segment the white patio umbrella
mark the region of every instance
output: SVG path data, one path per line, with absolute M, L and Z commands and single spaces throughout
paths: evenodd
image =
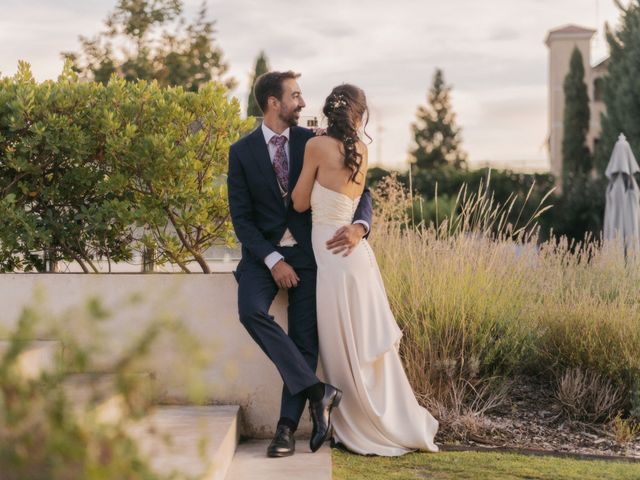
M 620 134 L 618 140 L 615 145 L 608 165 L 605 174 L 609 181 L 606 193 L 606 202 L 604 222 L 604 240 L 620 239 L 627 253 L 640 251 L 640 190 L 634 176 L 640 169 L 624 134 Z

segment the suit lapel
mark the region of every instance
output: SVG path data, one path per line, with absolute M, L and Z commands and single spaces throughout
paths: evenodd
M 273 166 L 269 154 L 268 150 L 260 125 L 251 135 L 250 144 L 250 148 L 254 158 L 264 178 L 269 185 L 270 189 L 275 196 L 279 204 L 284 208 L 284 205 Z
M 289 191 L 287 197 L 289 205 L 291 202 L 291 193 L 300 175 L 303 163 L 304 147 L 303 140 L 299 134 L 298 130 L 293 126 L 290 131 L 290 149 L 289 168 Z

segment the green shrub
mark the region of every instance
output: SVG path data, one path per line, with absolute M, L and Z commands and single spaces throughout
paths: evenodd
M 45 259 L 53 263 L 63 260 L 79 262 L 84 271 L 98 271 L 94 260 L 127 261 L 135 250 L 144 247 L 155 253 L 155 262 L 173 262 L 187 272 L 189 261 L 196 261 L 204 272 L 209 272 L 202 254 L 216 242 L 232 243 L 234 238 L 228 211 L 225 180 L 228 148 L 252 123 L 241 119 L 237 99 L 228 100 L 226 87 L 211 82 L 195 93 L 176 88 L 162 88 L 155 82 L 126 82 L 115 77 L 106 85 L 78 80 L 68 63 L 57 81 L 35 82 L 26 63 L 21 63 L 16 77 L 0 79 L 0 270 L 45 270 Z
M 126 182 L 108 169 L 104 162 L 104 139 L 100 128 L 104 87 L 98 84 L 78 82 L 68 68 L 57 81 L 47 81 L 40 84 L 34 80 L 27 63 L 20 63 L 16 77 L 0 79 L 0 210 L 0 271 L 45 270 L 45 261 L 75 260 L 88 271 L 94 258 L 105 257 L 119 262 L 131 258 L 130 232 L 128 213 L 131 208 L 131 196 L 126 187 Z
M 486 191 L 482 194 L 495 204 L 506 205 L 513 201 L 513 207 L 507 219 L 510 223 L 515 224 L 521 220 L 531 218 L 540 202 L 554 188 L 554 180 L 551 174 L 527 174 L 510 171 L 485 168 L 470 170 L 460 169 L 446 166 L 438 169 L 428 170 L 419 170 L 411 176 L 407 173 L 397 174 L 398 179 L 404 187 L 412 191 L 415 199 L 410 216 L 416 224 L 422 221 L 427 225 L 431 223 L 438 225 L 447 218 L 457 216 L 459 211 L 451 208 L 462 206 L 456 200 L 463 187 L 468 192 L 476 192 L 481 188 Z M 369 171 L 367 182 L 373 188 L 391 173 L 380 168 L 373 168 Z M 550 212 L 538 219 L 542 235 L 545 239 L 551 226 L 549 222 Z
M 595 179 L 588 175 L 577 174 L 564 179 L 562 192 L 554 196 L 553 200 L 554 206 L 550 213 L 544 220 L 544 229 L 553 231 L 555 238 L 564 236 L 575 242 L 582 242 L 588 237 L 599 239 L 603 228 L 607 182 L 605 177 Z
M 485 168 L 473 170 L 464 170 L 447 167 L 433 170 L 419 170 L 410 177 L 408 173 L 399 174 L 398 178 L 406 188 L 411 189 L 418 200 L 414 204 L 411 216 L 415 223 L 422 221 L 427 225 L 432 222 L 436 224 L 450 216 L 456 216 L 459 212 L 451 209 L 455 199 L 464 186 L 467 191 L 476 192 L 481 185 L 486 191 L 486 196 L 493 199 L 495 203 L 505 205 L 515 199 L 514 207 L 508 219 L 511 223 L 518 223 L 519 219 L 528 219 L 533 215 L 535 208 L 540 202 L 555 186 L 554 176 L 546 173 L 527 174 L 510 171 Z M 605 206 L 606 178 L 594 178 L 587 174 L 577 174 L 564 179 L 563 192 L 555 191 L 547 200 L 554 207 L 537 219 L 539 226 L 539 238 L 542 242 L 553 236 L 557 239 L 564 236 L 575 242 L 582 242 L 587 237 L 598 238 L 601 234 Z M 370 170 L 367 181 L 370 186 L 375 188 L 390 172 L 377 167 Z

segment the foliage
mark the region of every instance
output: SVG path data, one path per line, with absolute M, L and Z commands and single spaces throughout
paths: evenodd
M 366 183 L 369 188 L 374 188 L 379 182 L 392 173 L 392 171 L 387 170 L 381 167 L 374 166 L 376 167 L 371 167 L 367 170 Z
M 587 87 L 584 81 L 585 74 L 582 53 L 575 46 L 570 59 L 570 69 L 564 81 L 564 93 L 565 97 L 564 114 L 564 123 L 562 148 L 563 166 L 562 176 L 564 181 L 573 176 L 588 174 L 592 168 L 591 154 L 586 144 L 586 138 L 589 128 L 590 119 L 589 102 Z
M 17 76 L 0 80 L 0 152 L 4 160 L 0 165 L 0 266 L 3 271 L 43 270 L 45 261 L 76 260 L 85 272 L 98 270 L 95 260 L 103 258 L 115 261 L 128 260 L 141 245 L 154 249 L 157 262 L 172 261 L 188 272 L 187 262 L 194 260 L 208 273 L 203 253 L 216 242 L 234 242 L 227 206 L 225 173 L 229 146 L 252 121 L 241 121 L 238 100 L 227 100 L 225 86 L 211 82 L 196 93 L 186 92 L 180 87 L 161 88 L 157 82 L 128 82 L 114 77 L 107 85 L 79 80 L 68 65 L 58 81 L 34 82 L 27 64 L 21 63 Z
M 558 380 L 555 390 L 555 396 L 557 405 L 564 415 L 569 418 L 584 420 L 592 422 L 610 419 L 616 412 L 623 399 L 620 389 L 614 387 L 609 380 L 597 373 L 585 371 L 577 367 L 566 370 Z
M 632 385 L 629 397 L 630 397 L 630 416 L 636 419 L 636 421 L 640 422 L 640 376 L 637 377 L 632 380 Z
M 197 94 L 184 92 L 181 88 L 162 88 L 156 83 L 139 82 L 130 83 L 115 79 L 108 85 L 106 103 L 115 107 L 105 112 L 103 130 L 106 140 L 105 161 L 128 180 L 127 189 L 133 194 L 135 209 L 132 213 L 135 224 L 144 228 L 144 234 L 138 239 L 157 254 L 156 261 L 162 263 L 169 261 L 180 266 L 183 271 L 188 272 L 188 262 L 195 259 L 204 273 L 209 273 L 209 268 L 203 256 L 204 252 L 220 239 L 229 245 L 235 241 L 228 211 L 226 184 L 223 177 L 226 171 L 229 146 L 251 122 L 240 120 L 238 100 L 227 101 L 225 88 L 219 84 L 211 83 L 201 88 Z
M 474 194 L 465 189 L 457 197 L 456 214 L 437 224 L 414 224 L 409 213 L 414 199 L 391 179 L 379 184 L 375 194 L 376 218 L 370 241 L 376 253 L 394 315 L 405 334 L 401 349 L 410 380 L 418 396 L 435 411 L 479 402 L 478 396 L 488 379 L 523 374 L 538 375 L 552 383 L 568 369 L 580 368 L 600 376 L 622 392 L 626 412 L 632 407 L 629 400 L 635 379 L 640 375 L 640 360 L 636 354 L 640 347 L 640 296 L 636 287 L 640 279 L 640 272 L 634 264 L 626 264 L 621 251 L 603 248 L 597 240 L 575 245 L 565 238 L 541 241 L 536 234 L 546 199 L 542 199 L 530 218 L 522 217 L 516 225 L 509 221 L 512 204 L 500 205 L 481 187 Z
M 554 196 L 554 206 L 549 215 L 544 221 L 544 226 L 551 230 L 556 237 L 565 237 L 574 242 L 581 242 L 588 238 L 600 238 L 603 226 L 607 182 L 606 178 L 594 178 L 588 175 L 575 175 L 563 180 L 564 186 L 561 194 Z
M 80 82 L 67 66 L 57 82 L 49 81 L 39 84 L 33 79 L 28 64 L 21 62 L 15 78 L 3 78 L 0 82 L 0 154 L 3 160 L 0 167 L 0 271 L 45 269 L 44 258 L 53 263 L 63 259 L 75 259 L 87 272 L 95 258 L 102 257 L 117 261 L 128 260 L 131 256 L 128 216 L 131 197 L 120 177 L 111 174 L 104 162 L 105 148 L 100 116 L 105 106 L 101 100 L 105 89 L 101 84 Z
M 203 365 L 201 348 L 192 335 L 185 331 L 179 323 L 169 318 L 152 320 L 144 330 L 106 367 L 114 379 L 110 389 L 95 389 L 92 383 L 86 385 L 90 392 L 86 400 L 79 401 L 69 387 L 72 380 L 95 375 L 97 355 L 104 347 L 104 331 L 111 315 L 96 298 L 88 300 L 84 308 L 68 312 L 69 316 L 53 317 L 39 305 L 24 309 L 15 328 L 9 335 L 8 345 L 0 358 L 0 471 L 4 480 L 40 479 L 63 480 L 99 480 L 103 479 L 144 480 L 182 479 L 186 477 L 178 473 L 168 476 L 156 474 L 150 467 L 147 459 L 142 455 L 129 431 L 130 427 L 141 423 L 151 411 L 152 392 L 143 392 L 146 384 L 140 381 L 140 372 L 155 344 L 165 337 L 169 337 L 180 356 L 181 363 L 200 370 Z M 50 367 L 34 376 L 21 371 L 20 357 L 36 338 L 55 338 L 62 348 Z M 101 413 L 104 398 L 120 398 L 117 417 Z M 125 302 L 123 306 L 135 304 L 134 299 Z
M 640 424 L 632 419 L 623 418 L 619 413 L 611 422 L 611 427 L 615 439 L 618 444 L 624 445 L 633 441 L 640 435 Z
M 413 222 L 438 225 L 455 212 L 456 199 L 460 191 L 464 188 L 469 192 L 476 192 L 481 186 L 496 203 L 505 205 L 515 198 L 515 203 L 508 220 L 515 224 L 519 218 L 530 218 L 541 201 L 554 187 L 554 178 L 549 174 L 527 174 L 514 172 L 507 170 L 497 170 L 486 168 L 471 170 L 463 170 L 449 166 L 438 169 L 430 170 L 420 170 L 414 173 L 395 174 L 404 187 L 414 192 L 415 197 L 409 213 Z M 373 168 L 368 171 L 367 182 L 370 187 L 374 187 L 382 182 L 389 172 L 380 168 Z M 545 237 L 550 224 L 551 210 L 539 219 Z
M 254 94 L 254 88 L 256 80 L 259 76 L 269 71 L 270 67 L 265 52 L 261 51 L 257 59 L 251 81 L 251 86 L 248 97 L 247 106 L 247 116 L 262 117 L 263 113 L 258 104 Z
M 621 10 L 621 18 L 618 29 L 614 31 L 607 27 L 606 34 L 610 52 L 607 75 L 603 77 L 603 99 L 606 106 L 606 111 L 601 118 L 602 132 L 596 151 L 596 167 L 599 174 L 603 175 L 615 143 L 620 133 L 624 133 L 637 157 L 640 152 L 640 64 L 638 60 L 640 53 L 640 2 L 633 0 L 624 9 L 619 2 L 615 2 Z
M 189 91 L 194 91 L 211 81 L 223 81 L 230 89 L 236 85 L 233 79 L 223 80 L 229 66 L 223 61 L 223 52 L 214 42 L 214 21 L 207 19 L 206 2 L 202 3 L 197 19 L 189 25 L 182 16 L 183 0 L 118 0 L 115 10 L 105 20 L 106 30 L 91 38 L 80 36 L 82 53 L 64 52 L 63 57 L 72 61 L 75 69 L 86 78 L 106 84 L 114 73 L 128 81 L 145 80 L 157 80 L 161 86 L 182 86 Z M 174 32 L 169 29 L 173 24 L 176 28 Z
M 519 219 L 530 218 L 543 197 L 553 190 L 553 195 L 548 198 L 549 204 L 554 206 L 538 218 L 540 240 L 547 240 L 553 236 L 557 238 L 565 236 L 574 242 L 582 242 L 586 237 L 599 238 L 602 230 L 605 203 L 606 179 L 587 175 L 573 175 L 565 179 L 562 193 L 554 191 L 555 181 L 553 175 L 546 173 L 525 174 L 506 170 L 497 170 L 486 168 L 471 170 L 462 170 L 449 167 L 439 169 L 418 171 L 413 174 L 396 172 L 397 177 L 404 187 L 413 191 L 416 196 L 408 212 L 414 223 L 439 224 L 456 212 L 454 208 L 458 194 L 463 188 L 471 192 L 477 191 L 481 184 L 491 198 L 497 203 L 505 205 L 515 198 L 514 208 L 510 212 L 509 221 L 514 223 Z M 373 168 L 368 171 L 367 182 L 370 188 L 380 184 L 390 172 L 380 168 Z
M 466 154 L 461 148 L 460 130 L 455 123 L 455 115 L 452 110 L 450 99 L 451 87 L 445 83 L 443 71 L 438 68 L 434 75 L 433 82 L 428 95 L 428 106 L 418 106 L 417 120 L 412 126 L 415 147 L 410 151 L 414 170 L 431 169 L 437 169 L 448 165 L 457 168 L 463 168 L 466 164 Z

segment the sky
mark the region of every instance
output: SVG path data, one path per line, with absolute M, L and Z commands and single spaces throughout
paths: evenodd
M 210 17 L 216 20 L 216 39 L 230 67 L 230 74 L 238 80 L 238 87 L 233 92 L 245 106 L 256 56 L 264 49 L 273 70 L 294 70 L 302 74 L 299 81 L 307 105 L 302 115 L 321 117 L 323 101 L 335 85 L 352 82 L 365 90 L 372 115 L 367 130 L 373 138 L 369 153 L 370 163 L 401 170 L 407 167 L 407 153 L 411 145 L 411 127 L 418 105 L 423 105 L 436 67 L 444 70 L 445 79 L 452 87 L 452 104 L 471 166 L 491 165 L 500 168 L 548 170 L 548 158 L 545 146 L 547 131 L 547 49 L 543 42 L 549 30 L 570 23 L 599 30 L 592 42 L 592 65 L 608 55 L 603 32 L 605 22 L 616 27 L 620 13 L 612 0 L 384 0 L 323 0 L 319 2 L 300 0 L 206 0 Z M 37 80 L 56 78 L 62 68 L 61 51 L 79 51 L 78 35 L 92 36 L 103 28 L 103 21 L 115 4 L 115 0 L 0 0 L 0 75 L 14 75 L 18 60 L 28 60 Z M 202 0 L 185 0 L 185 16 L 193 19 Z

